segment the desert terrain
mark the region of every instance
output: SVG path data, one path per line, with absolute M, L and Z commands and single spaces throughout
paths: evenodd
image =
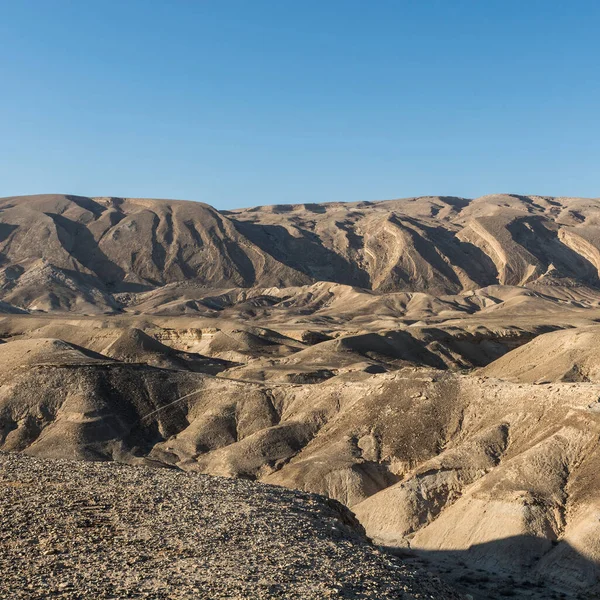
M 185 201 L 48 195 L 0 198 L 0 484 L 2 531 L 0 562 L 11 576 L 0 584 L 0 598 L 81 597 L 83 589 L 97 597 L 206 597 L 491 598 L 600 598 L 600 200 L 499 194 L 479 198 L 425 197 L 376 202 L 282 205 L 219 212 L 206 204 Z M 27 571 L 15 573 L 15 563 L 27 556 Z M 96 557 L 84 556 L 85 546 L 101 549 Z M 89 509 L 92 526 L 78 528 Z M 44 554 L 48 538 L 59 548 Z M 329 575 L 317 578 L 305 565 Z M 173 595 L 159 595 L 166 585 Z

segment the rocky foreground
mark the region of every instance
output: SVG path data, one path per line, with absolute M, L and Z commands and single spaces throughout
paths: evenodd
M 165 469 L 125 466 L 114 463 L 93 463 L 41 459 L 1 453 L 0 466 L 0 599 L 85 598 L 290 598 L 457 599 L 461 597 L 432 576 L 404 565 L 401 560 L 372 546 L 351 513 L 340 504 L 320 496 L 246 481 L 220 478 Z

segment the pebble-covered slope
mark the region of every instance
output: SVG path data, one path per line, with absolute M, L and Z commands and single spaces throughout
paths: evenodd
M 401 560 L 370 545 L 352 514 L 337 503 L 316 495 L 240 480 L 232 480 L 163 469 L 124 466 L 113 463 L 92 463 L 38 459 L 20 455 L 0 453 L 0 599 L 92 598 L 173 598 L 294 598 L 311 599 L 336 598 L 403 598 L 456 599 L 460 596 L 435 579 L 404 565 Z

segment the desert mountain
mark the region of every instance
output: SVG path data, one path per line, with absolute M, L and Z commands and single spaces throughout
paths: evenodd
M 380 292 L 427 293 L 436 297 L 467 292 L 494 285 L 529 286 L 567 285 L 596 286 L 600 264 L 600 241 L 596 233 L 600 215 L 600 202 L 595 200 L 504 195 L 488 196 L 471 201 L 448 197 L 431 197 L 379 202 L 287 205 L 219 212 L 206 204 L 182 201 L 43 195 L 0 199 L 0 273 L 1 299 L 18 307 L 35 310 L 117 311 L 138 301 L 130 294 L 153 291 L 171 285 L 185 283 L 193 288 L 172 294 L 176 312 L 223 308 L 218 304 L 198 302 L 195 289 L 294 287 L 326 281 Z

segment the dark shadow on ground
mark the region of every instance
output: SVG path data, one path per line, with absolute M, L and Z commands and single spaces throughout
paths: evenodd
M 407 564 L 420 566 L 440 577 L 465 594 L 470 594 L 474 600 L 501 600 L 508 598 L 539 600 L 569 599 L 576 600 L 600 600 L 600 564 L 589 560 L 567 542 L 532 536 L 523 535 L 510 537 L 472 546 L 465 550 L 423 550 L 404 548 L 386 548 L 390 552 L 404 559 Z

